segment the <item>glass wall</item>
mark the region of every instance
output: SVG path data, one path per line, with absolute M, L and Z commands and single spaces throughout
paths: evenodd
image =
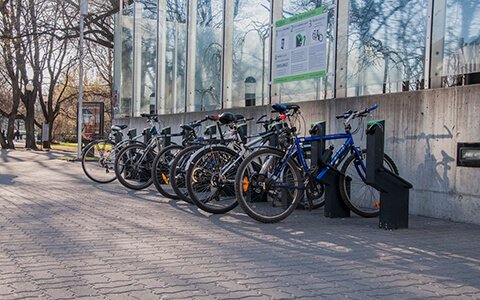
M 120 53 L 121 51 L 120 74 L 119 82 L 118 109 L 116 113 L 117 117 L 131 116 L 132 110 L 133 86 L 133 27 L 134 5 L 132 4 L 123 10 L 122 16 L 120 19 L 120 24 L 121 46 Z
M 164 113 L 176 113 L 185 112 L 186 78 L 187 28 L 187 0 L 167 0 L 166 17 L 167 36 L 166 37 L 166 53 L 165 57 L 166 63 L 165 90 L 165 98 Z
M 480 82 L 471 74 L 480 72 L 480 1 L 450 0 L 443 0 L 441 1 L 435 1 L 432 40 L 432 76 L 438 78 L 441 86 L 452 86 L 456 85 L 467 84 L 471 81 Z
M 232 92 L 232 107 L 238 107 L 268 104 L 269 61 L 270 41 L 270 1 L 266 0 L 245 0 L 243 1 L 235 1 L 233 23 L 233 41 Z
M 140 73 L 135 79 L 139 81 L 134 90 L 140 96 L 135 98 L 141 100 L 135 104 L 134 116 L 140 116 L 140 114 L 153 112 L 156 113 L 156 104 L 157 54 L 157 29 L 158 9 L 157 0 L 139 0 L 135 6 L 137 18 L 135 22 L 135 32 L 136 38 L 140 38 L 139 49 L 134 50 L 136 69 Z
M 330 0 L 195 0 L 135 0 L 117 15 L 115 33 L 115 85 L 117 93 L 115 107 L 116 117 L 135 116 L 151 110 L 151 104 L 158 102 L 157 112 L 168 114 L 195 111 L 209 111 L 222 108 L 265 105 L 274 102 L 297 102 L 347 96 L 356 96 L 406 91 L 436 87 L 480 83 L 480 1 L 448 0 L 353 0 L 340 1 Z M 277 42 L 272 35 L 275 22 L 310 11 L 323 6 L 328 13 L 327 35 L 321 46 L 326 52 L 326 76 L 275 84 L 271 84 L 274 64 L 271 58 L 277 54 L 271 47 L 272 42 Z M 313 40 L 311 31 L 307 36 Z M 313 72 L 311 76 L 320 76 Z
M 428 0 L 412 0 L 408 1 L 388 0 L 350 0 L 348 29 L 347 76 L 347 96 L 354 96 L 415 90 L 423 88 L 425 57 Z
M 223 0 L 197 0 L 197 21 L 195 51 L 195 91 L 194 104 L 190 103 L 189 111 L 206 111 L 218 109 L 222 108 L 222 70 L 223 48 L 223 17 L 224 5 Z
M 324 99 L 333 97 L 333 88 L 334 80 L 333 71 L 335 67 L 334 57 L 335 43 L 335 5 L 336 1 L 328 0 L 284 0 L 282 10 L 282 18 L 288 18 L 323 6 L 327 8 L 328 12 L 327 38 L 326 42 L 327 60 L 327 76 L 323 77 L 286 83 L 278 84 L 274 96 L 278 96 L 277 101 L 282 103 L 307 101 Z

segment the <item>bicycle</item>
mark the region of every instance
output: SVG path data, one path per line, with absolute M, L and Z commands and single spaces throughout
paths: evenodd
M 220 116 L 220 121 L 225 124 L 230 124 L 233 136 L 233 141 L 228 145 L 208 145 L 196 151 L 188 163 L 186 169 L 186 186 L 191 200 L 201 209 L 207 212 L 216 214 L 225 213 L 235 208 L 238 204 L 235 195 L 234 185 L 236 172 L 239 165 L 248 154 L 253 151 L 267 146 L 274 136 L 278 137 L 282 132 L 288 130 L 281 124 L 276 124 L 286 117 L 282 115 L 267 121 L 262 121 L 266 115 L 259 118 L 256 123 L 259 124 L 264 124 L 266 131 L 256 136 L 247 136 L 246 122 L 253 119 L 247 119 L 242 116 L 229 113 L 225 113 Z M 253 138 L 248 143 L 246 138 Z M 280 146 L 276 142 L 275 147 Z M 276 129 L 281 127 L 280 132 Z
M 210 119 L 207 117 L 199 121 L 194 121 L 188 124 L 184 124 L 179 127 L 183 130 L 178 136 L 182 136 L 182 145 L 171 145 L 161 150 L 155 158 L 152 168 L 152 174 L 153 182 L 159 193 L 165 197 L 175 200 L 181 199 L 175 192 L 172 187 L 169 174 L 172 163 L 178 154 L 189 145 L 199 140 L 196 130 L 201 124 Z
M 97 140 L 91 142 L 84 147 L 81 157 L 82 168 L 87 177 L 98 183 L 108 183 L 112 182 L 116 179 L 116 175 L 114 171 L 114 166 L 116 155 L 125 147 L 133 143 L 142 143 L 138 140 L 143 136 L 141 135 L 134 136 L 134 129 L 130 130 L 127 134 L 129 138 L 124 140 L 122 131 L 128 127 L 127 125 L 113 125 L 107 139 Z
M 239 167 L 235 182 L 235 188 L 237 200 L 244 211 L 255 220 L 265 223 L 273 223 L 281 221 L 291 214 L 306 190 L 307 196 L 310 188 L 314 189 L 323 178 L 328 171 L 337 169 L 340 164 L 345 161 L 340 171 L 343 175 L 340 179 L 340 192 L 342 199 L 349 208 L 358 215 L 365 217 L 373 217 L 379 215 L 379 199 L 378 192 L 365 183 L 366 162 L 365 151 L 355 146 L 353 136 L 360 127 L 353 134 L 350 122 L 358 117 L 361 121 L 379 106 L 375 105 L 362 111 L 349 111 L 335 117 L 339 119 L 345 119 L 344 123 L 345 133 L 310 137 L 296 137 L 286 152 L 272 149 L 263 149 L 257 151 L 245 159 Z M 326 164 L 317 169 L 308 167 L 304 155 L 302 144 L 307 142 L 322 141 L 343 139 L 344 143 L 334 155 L 332 146 L 326 152 Z M 384 155 L 385 166 L 398 175 L 398 170 L 390 156 Z M 288 108 L 289 104 L 281 104 Z
M 186 184 L 186 166 L 193 154 L 204 146 L 210 144 L 219 144 L 221 143 L 228 144 L 231 140 L 224 138 L 224 134 L 221 127 L 223 125 L 219 120 L 219 116 L 207 116 L 207 120 L 215 121 L 215 124 L 207 127 L 205 131 L 206 138 L 199 138 L 191 143 L 177 154 L 172 162 L 169 173 L 170 183 L 173 190 L 180 199 L 188 203 L 193 204 L 193 202 L 189 196 Z M 216 138 L 217 130 L 219 133 L 219 138 Z
M 158 115 L 154 114 L 143 114 L 140 116 L 147 118 L 147 122 L 150 127 L 145 129 L 145 135 L 149 136 L 147 144 L 133 144 L 126 147 L 121 150 L 116 158 L 114 167 L 115 173 L 120 183 L 126 187 L 135 190 L 140 190 L 146 188 L 152 184 L 153 180 L 151 175 L 152 165 L 156 155 L 161 149 L 161 145 L 160 140 L 167 136 L 163 133 L 159 135 L 156 127 L 153 123 L 158 123 Z

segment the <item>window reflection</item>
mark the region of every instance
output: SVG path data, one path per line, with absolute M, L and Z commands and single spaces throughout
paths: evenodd
M 406 90 L 415 90 L 423 88 L 427 16 L 428 0 L 420 0 L 401 1 L 393 0 L 351 0 L 349 10 L 347 80 L 347 96 L 354 96 L 395 92 Z
M 436 51 L 432 53 L 435 67 L 432 76 L 441 76 L 442 86 L 450 86 L 470 83 L 472 76 L 463 74 L 480 73 L 480 1 L 447 0 L 443 1 L 435 2 L 432 44 Z M 475 79 L 475 83 L 479 83 L 480 80 Z
M 223 0 L 198 0 L 197 5 L 197 22 L 195 68 L 195 96 L 193 106 L 191 103 L 189 111 L 204 111 L 213 110 L 221 108 L 222 60 L 223 42 Z
M 118 101 L 118 111 L 117 115 L 120 117 L 131 116 L 132 109 L 133 79 L 133 3 L 123 10 L 121 21 L 121 53 L 120 76 L 120 93 Z
M 233 60 L 232 99 L 234 107 L 239 107 L 268 104 L 269 55 L 270 37 L 270 1 L 266 0 L 261 1 L 255 0 L 246 0 L 244 1 L 238 1 L 234 11 L 233 36 Z
M 136 102 L 135 116 L 139 116 L 142 113 L 156 113 L 156 88 L 157 52 L 157 30 L 156 30 L 158 14 L 157 0 L 142 0 L 137 3 L 136 9 L 139 10 L 137 14 L 141 19 L 136 20 L 136 34 L 139 34 L 141 38 L 140 55 L 136 57 L 136 64 L 139 64 L 140 68 L 140 78 L 135 79 L 140 81 L 136 88 L 139 90 L 140 96 L 140 103 Z
M 186 40 L 187 28 L 186 24 L 187 18 L 187 0 L 167 0 L 167 15 L 166 57 L 165 98 L 164 113 L 177 113 L 185 111 L 185 91 L 186 87 L 185 83 L 186 69 Z

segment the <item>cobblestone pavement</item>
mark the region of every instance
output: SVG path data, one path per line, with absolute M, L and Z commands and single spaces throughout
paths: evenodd
M 263 299 L 300 298 L 355 299 L 480 299 L 480 226 L 412 216 L 409 230 L 385 231 L 377 228 L 378 220 L 353 217 L 346 219 L 325 219 L 322 211 L 297 211 L 285 221 L 271 225 L 257 223 L 237 209 L 225 215 L 206 215 L 188 205 L 160 197 L 153 189 L 136 192 L 128 191 L 116 182 L 105 185 L 94 184 L 83 175 L 80 164 L 57 159 L 58 153 L 18 151 L 2 153 L 0 159 L 0 299 L 40 298 L 44 299 L 81 298 L 110 299 L 216 299 L 258 298 Z

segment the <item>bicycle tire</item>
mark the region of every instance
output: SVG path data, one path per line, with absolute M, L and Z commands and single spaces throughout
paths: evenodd
M 282 180 L 286 181 L 286 176 L 291 174 L 292 178 L 288 182 L 289 185 L 294 184 L 293 193 L 286 195 L 280 192 L 280 200 L 277 191 L 270 191 L 271 181 L 269 183 L 265 177 L 264 182 L 254 181 L 253 177 L 261 178 L 260 176 L 269 177 L 262 174 L 255 174 L 261 172 L 263 168 L 271 168 L 267 164 L 275 165 L 275 159 L 269 157 L 275 157 L 281 161 L 286 154 L 280 150 L 270 149 L 262 149 L 255 152 L 246 158 L 239 166 L 235 180 L 235 189 L 238 203 L 247 215 L 260 222 L 265 223 L 276 223 L 286 218 L 293 212 L 304 193 L 303 189 L 295 188 L 303 184 L 302 178 L 298 166 L 292 159 L 288 159 L 286 167 L 287 171 L 282 172 Z M 265 210 L 270 208 L 274 209 L 274 213 L 268 215 L 259 210 Z M 263 154 L 268 158 L 264 161 L 258 160 Z M 292 190 L 290 185 L 286 190 Z M 245 183 L 244 177 L 247 177 L 247 182 Z M 287 207 L 281 207 L 284 203 Z M 280 207 L 279 210 L 274 208 Z M 260 162 L 253 162 L 257 160 Z
M 116 179 L 116 175 L 114 171 L 115 155 L 112 160 L 110 157 L 111 151 L 108 154 L 106 158 L 104 155 L 104 151 L 106 151 L 106 148 L 114 149 L 115 145 L 112 141 L 108 140 L 99 140 L 90 143 L 87 145 L 82 154 L 81 162 L 83 171 L 88 178 L 95 182 L 104 184 L 112 182 Z M 100 176 L 104 171 L 106 175 L 107 174 L 112 174 L 101 179 Z M 99 156 L 98 161 L 94 158 L 98 151 Z M 95 147 L 103 143 L 102 149 Z M 105 160 L 109 161 L 105 165 Z M 95 168 L 96 172 L 91 168 Z M 88 155 L 93 155 L 93 160 L 91 156 Z
M 140 158 L 142 151 L 146 150 L 146 145 L 142 144 L 134 144 L 126 147 L 121 150 L 116 158 L 115 165 L 115 171 L 117 178 L 121 184 L 130 189 L 137 190 L 141 190 L 146 188 L 152 184 L 153 180 L 151 174 L 151 165 L 155 157 L 155 153 L 149 153 L 147 160 L 143 160 L 138 168 L 139 170 L 132 168 L 132 163 L 136 163 L 136 160 Z
M 194 145 L 187 147 L 179 152 L 174 159 L 170 168 L 169 177 L 171 184 L 172 188 L 178 197 L 182 200 L 188 203 L 193 204 L 193 202 L 190 198 L 188 194 L 188 190 L 186 186 L 185 177 L 185 171 L 186 164 L 193 153 L 194 153 L 202 147 L 201 145 Z
M 350 210 L 356 214 L 363 217 L 369 218 L 378 216 L 380 212 L 380 203 L 379 192 L 377 191 L 371 186 L 365 183 L 361 178 L 356 167 L 354 165 L 356 157 L 357 158 L 355 154 L 351 154 L 345 161 L 341 169 L 341 173 L 346 175 L 340 177 L 339 185 L 341 198 Z M 391 171 L 398 175 L 399 174 L 398 169 L 393 160 L 386 154 L 384 156 L 384 165 Z M 363 189 L 371 195 L 368 199 L 359 199 Z M 362 159 L 366 166 L 366 149 L 361 150 Z M 351 185 L 360 186 L 362 187 L 353 189 Z M 355 194 L 355 198 L 351 197 Z M 365 179 L 365 174 L 362 175 Z M 349 193 L 348 189 L 352 190 Z
M 238 204 L 236 199 L 234 185 L 236 172 L 239 164 L 232 165 L 232 169 L 222 176 L 220 176 L 220 169 L 228 165 L 228 162 L 234 162 L 238 157 L 238 153 L 228 147 L 219 145 L 215 145 L 204 147 L 197 151 L 192 159 L 190 160 L 188 169 L 186 173 L 186 184 L 190 198 L 201 210 L 214 214 L 220 214 L 225 213 L 235 208 Z
M 153 182 L 156 188 L 161 195 L 167 198 L 174 200 L 180 199 L 175 192 L 171 189 L 171 185 L 169 177 L 170 169 L 171 164 L 174 158 L 184 147 L 180 145 L 170 145 L 162 150 L 155 158 L 152 168 L 152 176 Z

